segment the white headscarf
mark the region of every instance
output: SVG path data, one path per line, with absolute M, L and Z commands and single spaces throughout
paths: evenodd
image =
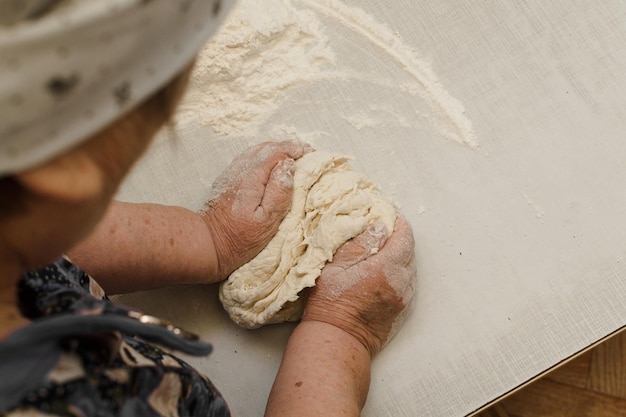
M 190 62 L 224 18 L 234 0 L 0 0 L 0 176 L 20 171 L 42 162 L 77 144 L 121 116 L 164 85 Z

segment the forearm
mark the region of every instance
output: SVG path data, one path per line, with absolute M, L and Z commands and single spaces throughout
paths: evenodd
M 369 353 L 361 342 L 341 329 L 327 323 L 312 321 L 304 321 L 297 326 L 290 338 L 279 370 L 269 397 L 265 417 L 296 416 L 308 417 L 317 416 L 323 417 L 330 416 L 348 417 L 359 416 L 366 399 L 369 387 L 371 358 Z
M 125 293 L 179 284 L 208 283 L 215 277 L 217 269 L 217 259 L 215 249 L 206 224 L 198 214 L 184 208 L 151 204 L 140 204 L 113 202 L 104 218 L 92 234 L 69 252 L 69 258 L 96 279 L 101 286 L 110 294 Z

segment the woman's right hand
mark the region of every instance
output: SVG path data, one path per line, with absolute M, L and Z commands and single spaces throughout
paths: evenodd
M 382 223 L 374 223 L 364 232 L 342 246 L 336 253 L 333 260 L 325 266 L 315 286 L 310 292 L 302 321 L 318 321 L 327 323 L 339 328 L 353 336 L 361 342 L 373 357 L 393 337 L 404 321 L 411 306 L 415 288 L 416 270 L 413 235 L 409 223 L 401 216 L 397 216 L 395 230 L 389 236 Z
M 280 223 L 289 210 L 292 201 L 294 160 L 313 150 L 311 146 L 302 142 L 282 141 L 284 142 L 266 142 L 252 147 L 236 157 L 226 170 L 217 178 L 213 185 L 213 190 L 218 195 L 208 202 L 200 214 L 208 228 L 216 254 L 217 268 L 213 281 L 225 279 L 232 272 L 256 256 L 267 244 L 276 233 Z

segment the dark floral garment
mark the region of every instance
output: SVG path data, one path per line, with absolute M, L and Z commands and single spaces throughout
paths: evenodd
M 33 320 L 31 324 L 15 332 L 0 344 L 0 414 L 4 416 L 169 416 L 230 416 L 227 405 L 210 381 L 181 360 L 159 348 L 155 344 L 194 355 L 207 355 L 211 347 L 172 325 L 111 302 L 94 280 L 67 260 L 63 259 L 42 269 L 25 273 L 19 283 L 18 291 L 23 314 Z

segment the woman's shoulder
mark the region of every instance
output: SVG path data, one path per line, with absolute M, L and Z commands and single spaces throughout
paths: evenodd
M 209 354 L 211 346 L 194 338 L 186 338 L 170 324 L 110 301 L 94 280 L 67 259 L 61 259 L 52 264 L 23 274 L 19 286 L 20 302 L 25 312 L 33 322 L 1 343 L 0 350 L 3 360 L 0 364 L 0 414 L 13 416 L 40 415 L 143 415 L 148 416 L 187 415 L 229 416 L 228 407 L 211 381 L 173 354 L 163 350 L 159 346 L 194 354 Z
M 105 293 L 95 280 L 84 271 L 72 263 L 66 258 L 61 258 L 54 262 L 36 269 L 28 270 L 23 273 L 18 283 L 19 306 L 25 316 L 31 319 L 54 314 L 76 312 L 82 309 L 94 308 L 94 304 L 100 304 L 110 301 Z

